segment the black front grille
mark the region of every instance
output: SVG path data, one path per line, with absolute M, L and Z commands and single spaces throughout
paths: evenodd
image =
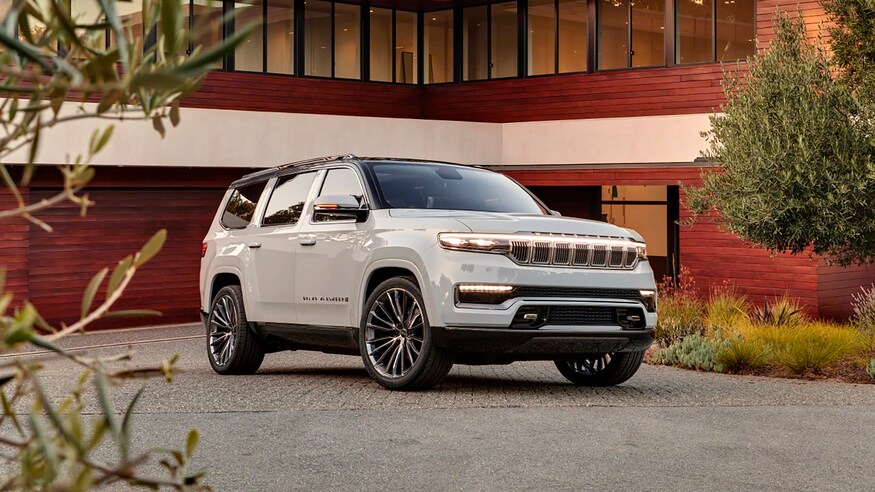
M 528 286 L 518 286 L 514 292 L 514 296 L 518 297 L 585 298 L 618 299 L 638 300 L 640 297 L 640 291 L 633 289 L 586 288 L 572 287 L 550 287 Z
M 549 308 L 546 323 L 548 325 L 560 325 L 567 326 L 571 325 L 580 326 L 615 326 L 618 324 L 616 320 L 615 313 L 616 309 L 611 307 L 595 306 L 554 306 Z

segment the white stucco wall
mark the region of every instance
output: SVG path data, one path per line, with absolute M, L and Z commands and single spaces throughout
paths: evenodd
M 352 153 L 358 155 L 420 158 L 489 165 L 691 162 L 706 144 L 699 133 L 708 127 L 707 115 L 686 115 L 512 123 L 507 124 L 241 111 L 186 108 L 182 110 L 182 122 L 178 128 L 169 128 L 163 141 L 147 121 L 126 121 L 117 123 L 112 141 L 96 160 L 97 165 L 212 166 L 268 167 L 287 162 L 319 156 Z M 111 124 L 107 121 L 83 120 L 62 125 L 44 132 L 39 158 L 40 164 L 59 164 L 84 151 L 93 129 Z M 26 158 L 26 149 L 6 161 L 23 162 Z

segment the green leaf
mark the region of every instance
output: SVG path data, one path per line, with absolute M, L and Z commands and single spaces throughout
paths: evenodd
M 54 479 L 57 475 L 60 465 L 57 454 L 57 451 L 39 417 L 32 412 L 29 415 L 29 423 L 36 437 L 36 442 L 38 447 L 41 451 L 47 465 L 48 465 L 50 474 L 50 481 Z
M 120 430 L 115 411 L 109 396 L 108 387 L 108 383 L 106 375 L 102 369 L 96 372 L 95 377 L 95 385 L 97 390 L 99 402 L 108 428 L 112 436 L 118 442 Z
M 24 434 L 23 430 L 13 409 L 4 389 L 0 389 L 0 400 L 2 400 L 2 404 L 4 415 L 8 417 L 13 424 L 16 429 L 20 434 Z
M 129 255 L 119 262 L 110 277 L 107 288 L 106 295 L 108 298 L 116 291 L 127 272 L 130 268 L 133 260 L 133 256 Z
M 179 0 L 158 0 L 161 2 L 160 9 L 160 21 L 162 28 L 161 30 L 164 41 L 166 51 L 172 53 L 177 53 L 177 46 L 179 42 L 178 35 L 181 29 L 180 2 Z
M 39 336 L 34 336 L 30 341 L 30 343 L 39 347 L 58 353 L 63 353 L 66 351 L 59 346 Z
M 22 175 L 21 183 L 23 187 L 29 185 L 35 171 L 36 167 L 33 163 L 28 163 L 30 164 L 25 165 Z
M 4 343 L 9 346 L 28 341 L 32 339 L 34 334 L 32 330 L 29 326 L 22 325 L 18 325 L 9 329 L 4 340 Z
M 20 41 L 17 36 L 11 36 L 6 32 L 0 29 L 0 44 L 5 45 L 17 54 L 40 66 L 46 73 L 54 73 L 54 69 L 46 60 L 42 53 L 35 48 Z M 27 18 L 27 16 L 22 17 Z
M 195 429 L 191 429 L 187 437 L 185 453 L 187 458 L 191 458 L 195 451 L 199 441 L 199 432 Z
M 172 102 L 169 114 L 171 123 L 173 127 L 177 127 L 180 122 L 180 103 L 178 99 L 177 99 Z
M 92 142 L 91 151 L 92 156 L 100 152 L 105 146 L 113 134 L 114 126 L 108 126 L 103 132 L 99 134 L 99 137 L 96 137 L 99 132 L 95 131 L 95 135 L 96 139 Z
M 81 317 L 83 318 L 87 316 L 89 312 L 95 296 L 108 271 L 108 268 L 104 268 L 93 276 L 86 288 L 83 295 L 81 309 Z
M 120 431 L 121 436 L 119 444 L 121 449 L 124 462 L 128 460 L 130 445 L 130 427 L 134 408 L 139 399 L 144 391 L 145 387 L 141 387 L 136 393 L 130 402 L 125 412 Z
M 127 310 L 108 312 L 103 315 L 103 318 L 126 318 L 131 317 L 154 316 L 162 316 L 162 313 L 160 311 L 144 309 L 137 310 Z
M 166 133 L 164 125 L 161 116 L 156 114 L 156 115 L 152 117 L 153 128 L 160 134 L 163 139 Z
M 222 60 L 225 55 L 231 52 L 239 45 L 258 27 L 258 23 L 250 23 L 235 32 L 222 43 L 193 55 L 187 60 L 175 67 L 174 71 L 180 75 L 195 76 L 207 70 L 212 63 Z
M 38 378 L 33 373 L 28 370 L 27 374 L 36 391 L 37 395 L 43 406 L 43 410 L 53 425 L 65 438 L 68 443 L 76 448 L 80 453 L 84 454 L 84 450 L 81 445 L 78 439 L 74 438 L 64 424 L 60 416 L 50 400 Z
M 153 235 L 151 239 L 147 242 L 135 257 L 135 266 L 140 267 L 156 255 L 162 248 L 167 236 L 167 232 L 166 229 L 161 229 Z
M 133 91 L 144 89 L 159 91 L 170 91 L 175 90 L 189 81 L 189 77 L 184 75 L 169 72 L 165 70 L 160 70 L 149 73 L 135 74 L 130 82 Z
M 121 21 L 115 9 L 115 2 L 112 0 L 97 0 L 101 7 L 105 16 L 107 22 L 111 27 L 112 32 L 115 34 L 115 38 L 118 48 L 123 69 L 127 71 L 129 60 L 127 34 Z
M 0 296 L 0 316 L 4 315 L 10 304 L 13 298 L 13 293 L 7 293 Z

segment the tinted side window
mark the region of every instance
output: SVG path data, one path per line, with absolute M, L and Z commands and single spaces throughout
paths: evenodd
M 321 189 L 319 196 L 337 195 L 353 195 L 358 201 L 359 205 L 364 204 L 364 194 L 356 172 L 348 168 L 342 168 L 340 169 L 333 169 L 329 170 Z
M 256 207 L 261 194 L 265 186 L 265 182 L 262 182 L 235 189 L 230 198 L 222 215 L 221 222 L 225 227 L 233 229 L 244 228 L 251 222 Z
M 299 220 L 304 207 L 307 196 L 316 174 L 312 172 L 281 178 L 277 183 L 267 204 L 265 215 L 262 224 L 271 225 L 294 224 Z

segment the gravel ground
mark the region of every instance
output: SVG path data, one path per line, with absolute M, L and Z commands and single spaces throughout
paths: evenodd
M 871 460 L 875 447 L 875 386 L 700 373 L 646 364 L 629 382 L 615 388 L 586 388 L 569 385 L 550 362 L 529 362 L 500 366 L 456 366 L 442 385 L 428 392 L 397 393 L 384 390 L 368 378 L 359 358 L 308 352 L 286 352 L 268 355 L 259 373 L 251 376 L 219 377 L 207 365 L 202 326 L 188 325 L 81 335 L 63 341 L 66 347 L 103 346 L 94 350 L 104 354 L 123 352 L 133 343 L 136 367 L 179 353 L 181 371 L 173 383 L 151 380 L 138 406 L 136 421 L 138 446 L 181 445 L 187 428 L 198 427 L 204 437 L 196 465 L 205 468 L 216 490 L 367 489 L 569 489 L 609 487 L 679 490 L 771 488 L 789 490 L 870 490 L 875 480 Z M 47 361 L 42 378 L 51 395 L 60 396 L 75 384 L 76 375 L 65 362 Z M 120 406 L 140 387 L 133 383 L 116 388 L 114 395 Z

